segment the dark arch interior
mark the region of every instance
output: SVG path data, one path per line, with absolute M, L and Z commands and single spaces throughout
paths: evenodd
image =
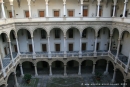
M 14 75 L 15 74 L 11 73 L 8 78 L 7 82 L 8 86 L 6 87 L 14 87 L 15 84 Z
M 1 87 L 5 87 L 4 83 L 3 85 L 0 86 Z
M 22 63 L 23 71 L 24 74 L 30 73 L 29 74 L 35 75 L 35 71 L 33 63 L 26 61 L 27 62 L 24 62 Z
M 63 76 L 64 70 L 64 66 L 63 62 L 59 61 L 56 61 L 52 62 L 52 73 L 55 74 L 62 74 Z
M 44 29 L 40 28 L 38 28 L 34 30 L 33 35 L 35 36 L 35 34 L 40 34 L 40 37 L 38 38 L 45 39 L 47 38 L 47 33 Z M 34 37 L 34 38 L 35 38 L 36 37 Z
M 127 79 L 126 84 L 127 84 L 126 87 L 130 87 L 130 79 Z
M 118 68 L 116 71 L 116 75 L 115 79 L 116 83 L 124 83 L 123 79 L 124 81 L 124 78 L 122 73 Z
M 93 63 L 93 61 L 89 60 L 84 60 L 81 65 L 81 73 L 84 73 L 82 74 L 87 73 L 92 73 Z
M 20 77 L 21 74 L 20 69 L 19 63 L 16 68 L 16 73 L 17 77 Z
M 113 77 L 114 69 L 113 63 L 110 61 L 109 62 L 108 70 L 110 77 L 111 75 L 111 79 Z
M 79 64 L 77 61 L 73 60 L 69 61 L 67 63 L 67 74 L 78 74 Z
M 37 63 L 37 67 L 38 75 L 48 75 L 49 73 L 49 64 L 45 61 L 41 61 Z

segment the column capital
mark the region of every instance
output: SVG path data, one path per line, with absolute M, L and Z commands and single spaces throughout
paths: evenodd
M 96 4 L 100 5 L 100 1 L 102 0 L 97 0 L 98 3 Z
M 66 4 L 66 0 L 63 0 L 63 4 Z
M 13 0 L 9 0 L 11 6 L 12 4 L 13 6 Z
M 64 38 L 66 38 L 66 35 L 64 35 Z
M 125 0 L 124 4 L 125 3 L 129 2 L 127 1 L 129 0 Z
M 81 4 L 82 6 L 83 4 L 83 0 L 80 0 Z
M 48 39 L 50 36 L 51 35 L 47 35 Z
M 117 0 L 113 0 L 115 6 L 117 4 Z
M 46 4 L 48 4 L 49 0 L 45 0 Z
M 0 3 L 4 3 L 3 0 L 0 0 Z

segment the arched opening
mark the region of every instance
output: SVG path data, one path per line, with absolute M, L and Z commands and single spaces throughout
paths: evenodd
M 35 52 L 37 53 L 41 52 L 39 53 L 43 52 L 47 52 L 47 33 L 44 29 L 40 28 L 38 28 L 34 30 L 33 35 L 33 40 L 35 44 L 34 45 Z
M 48 75 L 49 73 L 49 66 L 48 62 L 44 61 L 40 61 L 37 63 L 37 67 L 38 75 Z
M 88 73 L 92 73 L 93 63 L 93 61 L 91 60 L 84 60 L 81 64 L 81 73 L 85 74 Z
M 97 42 L 97 49 L 96 47 L 97 51 L 100 51 L 98 52 L 103 51 L 108 51 L 109 47 L 109 42 L 110 32 L 109 28 L 105 27 L 101 28 L 98 32 L 98 37 L 97 35 L 98 40 L 99 40 L 101 41 Z
M 110 60 L 109 62 L 108 71 L 111 78 L 113 77 L 114 70 L 114 66 L 112 62 Z
M 130 79 L 127 79 L 126 82 L 126 87 L 130 87 Z
M 64 63 L 61 61 L 55 61 L 53 62 L 52 63 L 52 73 L 55 74 L 59 74 L 63 75 L 64 73 Z
M 124 77 L 122 73 L 119 69 L 116 69 L 116 73 L 115 82 L 118 83 L 124 83 L 124 80 L 123 82 L 124 78 Z
M 30 53 L 33 52 L 31 39 L 31 35 L 29 31 L 25 29 L 21 29 L 17 32 L 19 45 L 20 51 L 21 53 L 30 52 Z
M 55 50 L 55 52 L 63 52 L 64 50 L 64 42 L 63 44 L 64 40 L 64 35 L 63 31 L 59 28 L 53 28 L 50 32 L 50 43 L 53 43 L 49 45 L 51 46 L 51 49 L 49 50 L 53 51 L 52 54 Z
M 118 29 L 114 28 L 113 30 L 113 34 L 111 44 L 111 50 L 112 54 L 116 56 L 118 43 L 119 36 L 119 32 Z
M 75 51 L 79 52 L 80 47 L 80 43 L 78 42 L 81 42 L 77 40 L 80 40 L 80 33 L 78 29 L 73 27 L 71 28 L 69 28 L 66 33 L 66 38 L 69 38 L 66 40 L 67 46 L 66 47 L 68 52 L 72 52 L 74 51 L 77 52 Z
M 77 61 L 73 60 L 69 61 L 67 63 L 67 74 L 78 74 L 79 63 Z
M 28 61 L 26 61 L 22 63 L 23 69 L 23 73 L 25 74 L 29 74 L 27 73 L 34 75 L 35 75 L 35 72 L 33 63 Z
M 1 84 L 3 85 L 0 85 L 0 87 L 5 87 L 5 84 Z
M 95 68 L 96 66 L 95 71 L 95 72 L 99 72 L 104 73 L 105 69 L 106 71 L 106 67 L 107 61 L 105 59 L 101 59 L 97 61 L 96 62 Z
M 9 76 L 7 82 L 8 86 L 6 87 L 14 87 L 15 83 L 14 75 L 13 71 Z
M 95 34 L 95 30 L 93 28 L 89 27 L 87 28 L 85 28 L 82 33 L 82 51 L 92 51 L 93 53 L 94 49 L 94 42 Z M 87 42 L 86 40 L 87 38 Z

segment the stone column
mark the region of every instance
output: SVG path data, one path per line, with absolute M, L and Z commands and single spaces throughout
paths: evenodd
M 19 87 L 18 81 L 17 80 L 16 73 L 14 73 L 15 85 L 15 87 Z
M 79 53 L 79 58 L 83 57 L 82 56 L 82 34 L 80 34 L 80 44 L 79 48 L 80 46 Z
M 50 16 L 48 14 L 48 0 L 45 0 L 46 4 L 46 17 Z
M 5 68 L 4 70 L 2 59 L 0 54 L 0 64 L 2 72 L 4 77 L 6 77 Z
M 120 46 L 120 43 L 121 39 L 118 39 L 118 44 L 117 51 L 115 59 L 115 63 L 116 63 L 118 58 Z
M 112 0 L 114 1 L 113 12 L 113 16 L 111 17 L 115 17 L 115 12 L 116 8 L 117 0 Z
M 66 69 L 66 65 L 64 65 L 64 76 L 67 76 Z
M 79 68 L 78 75 L 81 75 L 81 64 L 79 64 Z
M 130 54 L 129 52 L 129 56 L 127 64 L 125 68 L 125 72 L 128 73 L 128 71 L 130 63 Z
M 33 54 L 35 54 L 34 42 L 33 37 L 31 37 L 32 41 L 32 42 Z
M 48 36 L 48 58 L 51 58 L 51 54 L 50 47 L 50 39 L 49 41 L 50 36 Z
M 95 72 L 95 64 L 97 63 L 93 63 L 93 68 L 92 73 L 94 76 Z
M 2 0 L 1 5 L 1 6 L 3 17 L 3 19 L 6 19 L 5 11 L 4 6 L 4 2 Z
M 23 71 L 22 64 L 18 65 L 20 66 L 20 70 L 22 78 L 24 76 Z
M 66 36 L 64 36 L 64 58 L 68 57 L 66 55 Z
M 124 79 L 124 82 L 123 87 L 126 87 L 126 79 Z
M 127 9 L 127 4 L 128 0 L 125 0 L 124 5 L 123 16 L 121 17 L 125 17 L 126 7 Z
M 112 35 L 110 35 L 109 44 L 109 49 L 108 51 L 110 54 L 111 50 L 111 45 Z
M 52 76 L 52 68 L 50 64 L 49 66 L 50 70 L 50 74 L 48 75 Z
M 11 42 L 9 38 L 8 45 L 9 43 L 9 47 L 11 58 L 13 65 L 15 65 L 14 62 L 12 51 Z
M 115 82 L 116 72 L 115 68 L 114 70 L 113 77 L 111 81 L 113 84 Z
M 96 51 L 97 47 L 97 36 L 95 36 L 95 42 L 94 53 L 95 58 L 97 55 L 97 49 Z
M 17 37 L 16 36 L 16 41 L 18 53 L 20 56 L 20 53 L 18 41 Z
M 31 0 L 27 0 L 28 2 L 29 14 L 29 18 L 32 18 L 31 9 Z
M 109 65 L 109 61 L 107 61 L 106 70 L 104 73 L 104 75 L 106 75 L 110 72 L 108 72 Z
M 81 17 L 83 17 L 83 0 L 79 0 L 81 1 Z
M 98 3 L 97 4 L 98 8 L 97 6 L 97 17 L 99 17 L 99 15 L 100 3 L 101 0 L 97 0 Z
M 37 70 L 37 66 L 35 64 L 34 66 L 35 72 L 35 76 L 38 76 Z
M 63 4 L 64 12 L 64 18 L 66 15 L 66 0 L 63 0 Z

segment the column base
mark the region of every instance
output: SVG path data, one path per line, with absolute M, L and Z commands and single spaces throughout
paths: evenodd
M 95 75 L 95 72 L 92 72 L 92 75 Z
M 35 77 L 39 76 L 37 75 L 39 74 L 35 74 Z
M 19 75 L 22 77 L 24 77 L 24 73 L 23 75 Z
M 97 57 L 97 52 L 94 52 L 94 57 Z
M 81 73 L 78 73 L 78 75 L 81 75 Z
M 112 78 L 111 83 L 114 83 L 116 81 L 113 79 Z
M 64 54 L 64 58 L 67 58 L 67 56 L 65 52 Z
M 13 86 L 15 87 L 20 87 L 18 83 Z
M 103 74 L 104 75 L 108 75 L 110 73 L 105 71 Z
M 49 74 L 49 76 L 52 76 L 52 74 Z
M 64 76 L 67 76 L 67 73 L 64 73 Z

